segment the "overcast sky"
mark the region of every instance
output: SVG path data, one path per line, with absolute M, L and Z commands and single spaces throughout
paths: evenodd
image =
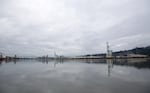
M 22 56 L 40 56 L 48 53 L 51 57 L 54 53 L 55 50 L 58 55 L 79 55 L 86 54 L 105 53 L 106 49 L 106 42 L 109 42 L 112 50 L 115 51 L 129 49 L 136 47 L 146 46 L 150 45 L 150 0 L 0 0 L 0 51 L 7 55 L 12 55 L 16 54 Z

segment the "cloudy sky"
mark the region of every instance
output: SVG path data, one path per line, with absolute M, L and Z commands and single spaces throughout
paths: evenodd
M 109 42 L 112 50 L 115 51 L 120 50 L 131 49 L 138 46 L 138 47 L 150 45 L 150 0 L 0 0 L 0 51 L 7 55 L 12 55 L 16 54 L 22 56 L 38 56 L 48 54 L 52 56 L 55 50 L 58 55 L 78 55 L 85 54 L 104 53 L 106 50 L 106 42 Z

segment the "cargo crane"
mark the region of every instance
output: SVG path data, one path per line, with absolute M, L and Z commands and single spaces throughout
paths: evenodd
M 106 43 L 107 49 L 106 58 L 112 58 L 112 50 L 110 50 L 110 47 L 108 42 Z

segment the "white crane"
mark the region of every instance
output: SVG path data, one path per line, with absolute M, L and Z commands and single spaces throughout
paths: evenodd
M 110 50 L 110 47 L 108 41 L 106 44 L 107 48 L 107 52 L 106 56 L 107 58 L 112 57 L 112 50 Z

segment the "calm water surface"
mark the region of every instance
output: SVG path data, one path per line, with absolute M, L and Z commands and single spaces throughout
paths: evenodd
M 56 60 L 50 61 L 26 60 L 22 60 L 11 62 L 0 62 L 0 93 L 150 93 L 150 61 L 148 60 L 139 59 L 133 60 L 80 60 Z

